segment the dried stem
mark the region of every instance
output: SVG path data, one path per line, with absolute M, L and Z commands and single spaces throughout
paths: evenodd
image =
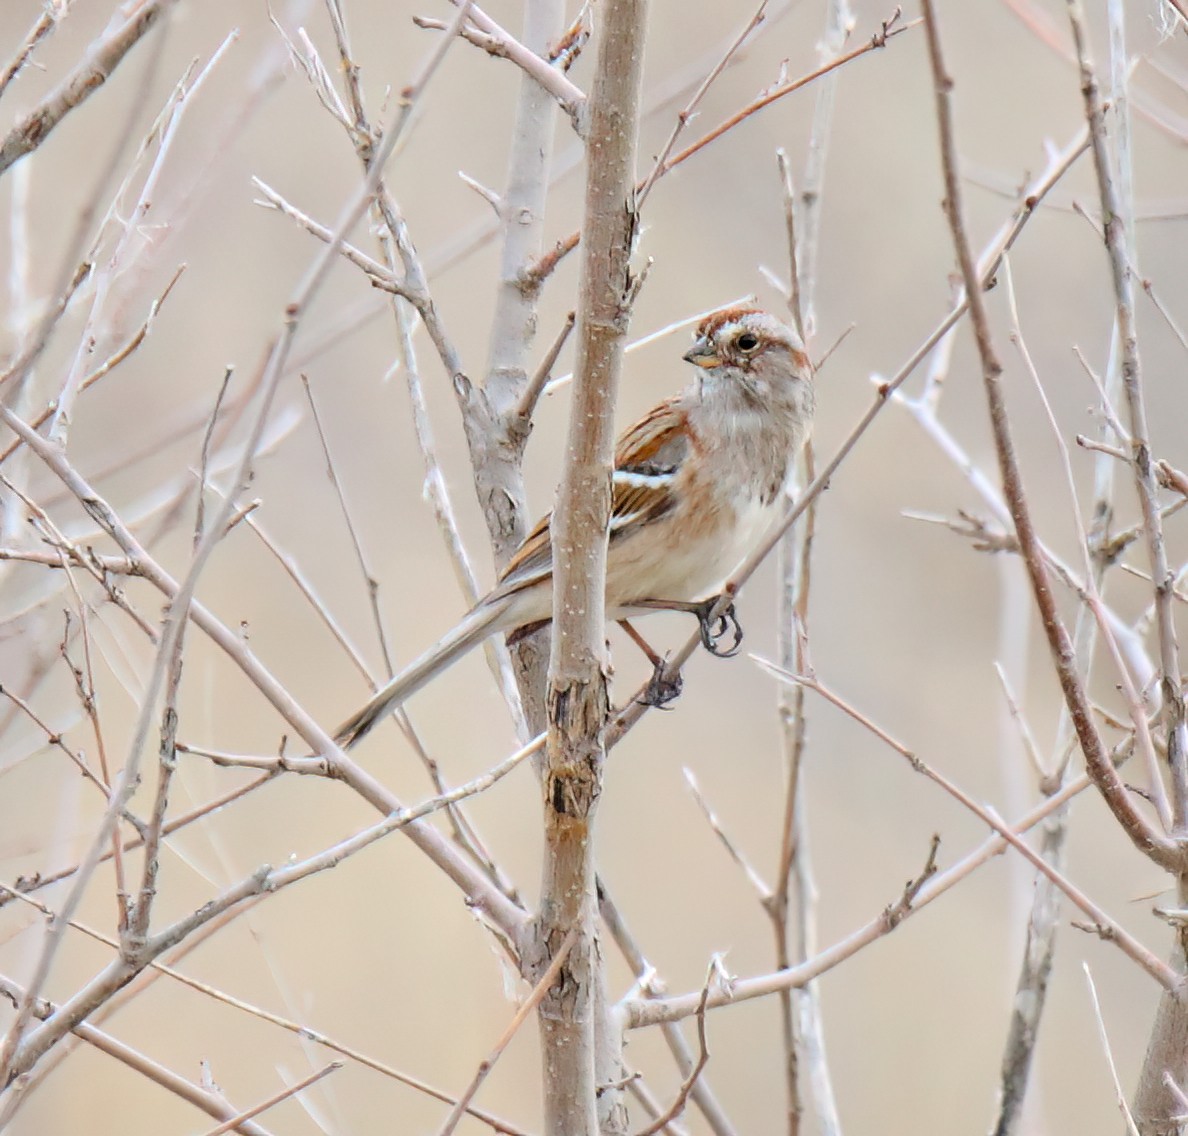
M 343 1062 L 336 1061 L 328 1064 L 321 1069 L 296 1082 L 256 1105 L 229 1118 L 215 1127 L 204 1132 L 201 1136 L 220 1136 L 234 1129 L 238 1129 L 241 1124 L 252 1119 L 278 1104 L 303 1091 L 328 1075 L 343 1067 Z
M 749 103 L 699 139 L 665 161 L 649 178 L 653 183 L 756 113 L 782 98 L 860 57 L 885 46 L 890 39 L 919 25 L 919 19 L 896 27 L 901 11 L 899 7 L 868 42 L 797 79 L 776 85 Z M 538 288 L 561 260 L 578 246 L 582 235 L 579 229 L 557 243 L 554 248 L 525 272 L 522 282 L 524 288 Z M 645 182 L 640 182 L 636 189 L 642 189 Z
M 16 162 L 37 148 L 69 112 L 80 105 L 109 78 L 128 52 L 173 5 L 174 0 L 140 0 L 104 38 L 89 48 L 85 58 L 39 105 L 25 115 L 0 143 L 0 176 Z
M 1122 384 L 1129 414 L 1130 456 L 1140 504 L 1151 577 L 1154 584 L 1164 733 L 1171 783 L 1175 833 L 1180 848 L 1188 822 L 1188 734 L 1173 616 L 1175 577 L 1168 564 L 1157 494 L 1134 314 L 1134 244 L 1128 229 L 1131 216 L 1130 178 L 1127 124 L 1123 118 L 1119 140 L 1120 187 L 1108 151 L 1104 109 L 1090 55 L 1082 9 L 1078 0 L 1069 0 L 1068 11 L 1079 69 L 1085 113 L 1090 129 L 1105 239 L 1115 300 L 1115 317 L 1121 356 Z M 1188 1025 L 1188 1008 L 1177 990 L 1161 998 L 1134 1101 L 1134 1118 L 1143 1136 L 1175 1130 L 1181 1106 L 1164 1078 L 1181 1085 L 1188 1077 L 1188 1051 L 1182 1041 Z M 1188 958 L 1188 929 L 1179 928 L 1173 954 L 1174 966 L 1182 975 Z M 1177 889 L 1182 903 L 1188 894 L 1188 871 L 1181 856 L 1179 865 L 1157 860 L 1177 873 Z M 1122 22 L 1122 10 L 1111 5 L 1113 29 Z
M 220 1095 L 209 1091 L 181 1077 L 109 1034 L 88 1023 L 81 1023 L 74 1030 L 75 1035 L 96 1049 L 144 1076 L 216 1119 L 225 1120 L 235 1115 L 236 1109 Z M 19 1000 L 25 996 L 25 989 L 5 977 L 0 976 L 0 992 L 10 999 Z M 244 1136 L 272 1136 L 267 1130 L 245 1119 L 237 1125 L 237 1131 Z M 45 1000 L 38 1000 L 35 1009 L 37 1018 L 46 1018 L 57 1012 L 58 1006 Z M 0 1110 L 0 1127 L 6 1124 L 7 1116 Z M 10 1097 L 7 1105 L 13 1104 Z
M 895 919 L 888 919 L 887 910 L 834 945 L 819 952 L 806 962 L 768 974 L 736 980 L 728 989 L 712 991 L 706 1005 L 711 1009 L 755 998 L 767 997 L 783 989 L 797 989 L 837 966 L 873 942 L 887 934 L 966 878 L 973 871 L 1001 853 L 1008 845 L 1008 840 L 997 831 L 980 846 L 950 868 L 933 876 L 915 892 L 906 908 L 897 910 Z M 627 998 L 617 1007 L 625 1028 L 632 1029 L 684 1020 L 695 1013 L 700 1002 L 700 991 L 663 998 Z M 1030 811 L 1009 829 L 1017 838 L 1092 784 L 1088 777 L 1082 776 Z
M 637 988 L 643 997 L 662 997 L 666 992 L 665 984 L 656 971 L 648 962 L 636 940 L 629 930 L 620 911 L 607 894 L 600 880 L 598 893 L 600 914 L 608 933 L 620 950 L 635 976 Z M 737 1136 L 737 1130 L 725 1113 L 716 1095 L 711 1088 L 706 1077 L 702 1076 L 692 1083 L 691 1095 L 713 1136 Z M 660 1028 L 683 1078 L 687 1079 L 694 1066 L 694 1058 L 678 1022 L 666 1022 Z
M 1141 508 L 1151 576 L 1155 584 L 1163 719 L 1173 791 L 1174 827 L 1179 834 L 1188 829 L 1188 731 L 1173 617 L 1174 575 L 1169 567 L 1162 527 L 1143 385 L 1134 310 L 1134 257 L 1127 231 L 1130 200 L 1116 185 L 1107 145 L 1105 121 L 1078 0 L 1069 0 L 1069 12 L 1079 64 L 1085 112 L 1089 125 L 1116 307 L 1115 315 L 1121 349 L 1122 384 L 1127 404 L 1132 466 Z
M 557 980 L 561 970 L 578 939 L 580 928 L 574 927 L 565 938 L 549 966 L 522 1004 L 488 1056 L 481 1062 L 475 1076 L 457 1101 L 439 1132 L 438 1136 L 451 1136 L 475 1095 L 497 1061 L 528 1017 L 537 1007 L 550 988 Z
M 934 79 L 946 195 L 945 206 L 963 278 L 982 369 L 1004 496 L 1007 501 L 1057 674 L 1088 767 L 1105 800 L 1133 843 L 1158 865 L 1174 869 L 1185 859 L 1179 846 L 1155 829 L 1137 807 L 1116 773 L 1094 721 L 1091 705 L 1076 665 L 1072 644 L 1052 593 L 1047 564 L 1034 527 L 1016 456 L 1001 383 L 1002 368 L 993 346 L 982 289 L 964 227 L 960 182 L 952 126 L 951 93 L 953 85 L 944 68 L 932 0 L 924 0 L 924 13 Z

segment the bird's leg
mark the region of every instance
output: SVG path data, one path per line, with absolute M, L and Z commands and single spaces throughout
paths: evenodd
M 683 681 L 679 671 L 672 678 L 666 675 L 666 660 L 658 654 L 627 619 L 618 621 L 620 626 L 645 655 L 653 667 L 653 674 L 648 686 L 639 700 L 642 704 L 657 708 L 664 708 L 667 703 L 676 699 L 682 691 Z
M 699 602 L 660 600 L 634 600 L 631 606 L 656 609 L 680 611 L 695 615 L 698 620 L 701 642 L 705 649 L 715 657 L 728 658 L 736 655 L 743 639 L 743 633 L 733 601 L 721 613 L 710 617 L 722 599 L 733 595 L 733 589 L 729 588 L 725 592 Z M 728 633 L 732 640 L 728 647 L 719 646 Z
M 693 612 L 698 618 L 702 644 L 708 652 L 717 657 L 728 658 L 737 654 L 743 639 L 743 631 L 733 601 L 711 620 L 711 615 L 723 597 L 719 595 L 703 601 L 694 607 Z M 722 649 L 719 644 L 729 632 L 732 639 L 729 647 Z

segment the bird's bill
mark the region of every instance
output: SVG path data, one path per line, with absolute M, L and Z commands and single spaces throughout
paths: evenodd
M 684 360 L 699 367 L 708 369 L 721 365 L 722 360 L 705 339 L 699 339 L 689 351 L 684 354 Z

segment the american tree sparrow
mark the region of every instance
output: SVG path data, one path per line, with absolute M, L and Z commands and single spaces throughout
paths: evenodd
M 814 405 L 813 372 L 802 342 L 794 331 L 763 310 L 737 308 L 717 312 L 703 321 L 684 359 L 698 368 L 696 379 L 684 392 L 657 405 L 623 435 L 616 448 L 606 577 L 607 615 L 618 621 L 661 607 L 697 613 L 705 646 L 716 654 L 732 654 L 742 635 L 733 613 L 710 626 L 707 616 L 722 586 L 781 516 L 784 491 L 798 453 L 810 433 Z M 511 632 L 509 640 L 549 621 L 552 614 L 552 558 L 550 518 L 546 515 L 530 533 L 502 572 L 498 584 L 448 634 L 391 680 L 335 733 L 340 744 L 350 746 L 463 654 L 497 631 Z M 717 644 L 730 626 L 735 642 L 725 651 Z

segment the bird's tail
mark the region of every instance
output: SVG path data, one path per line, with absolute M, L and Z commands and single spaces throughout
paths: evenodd
M 511 597 L 501 597 L 481 603 L 469 612 L 449 633 L 392 679 L 357 712 L 335 731 L 335 741 L 344 748 L 351 747 L 370 731 L 386 714 L 396 709 L 457 659 L 503 626 L 501 622 L 511 605 Z

